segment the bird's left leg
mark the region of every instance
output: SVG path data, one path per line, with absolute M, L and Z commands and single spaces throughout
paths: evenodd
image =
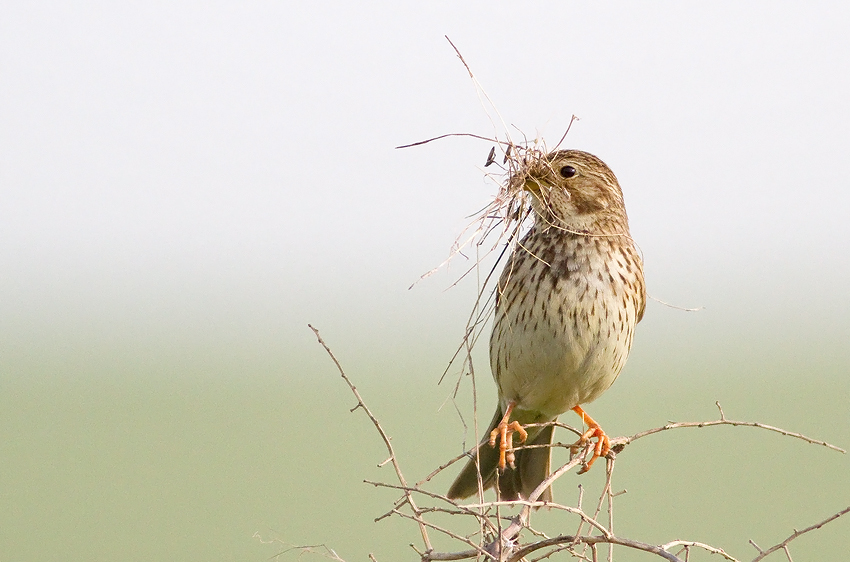
M 519 441 L 524 442 L 527 437 L 527 433 L 517 421 L 510 422 L 510 416 L 515 406 L 515 402 L 509 402 L 507 406 L 505 414 L 499 424 L 491 431 L 490 436 L 489 443 L 491 447 L 495 447 L 497 438 L 499 439 L 499 468 L 502 472 L 508 464 L 514 469 L 515 456 L 513 452 L 508 450 L 513 448 L 513 433 L 516 432 L 519 436 Z
M 590 439 L 597 438 L 592 457 L 578 473 L 583 474 L 589 470 L 594 462 L 601 456 L 606 456 L 610 450 L 610 439 L 598 424 L 588 415 L 583 410 L 580 406 L 575 406 L 572 410 L 582 417 L 583 423 L 589 427 L 581 436 L 571 449 L 575 453 L 580 448 L 586 445 Z

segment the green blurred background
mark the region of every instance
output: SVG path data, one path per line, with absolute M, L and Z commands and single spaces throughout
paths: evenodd
M 850 9 L 827 3 L 605 4 L 429 3 L 417 6 L 388 3 L 74 3 L 11 3 L 0 25 L 0 560 L 266 560 L 294 545 L 325 544 L 347 560 L 415 560 L 416 527 L 402 520 L 372 521 L 390 508 L 396 494 L 363 484 L 364 479 L 394 480 L 380 441 L 318 343 L 306 323 L 317 326 L 392 437 L 409 480 L 418 480 L 461 450 L 465 431 L 449 399 L 460 368 L 436 385 L 460 339 L 475 293 L 475 278 L 450 287 L 470 264 L 462 257 L 408 291 L 412 282 L 442 261 L 467 221 L 496 192 L 481 171 L 491 144 L 454 138 L 399 152 L 392 147 L 449 132 L 497 133 L 443 34 L 456 42 L 505 119 L 510 134 L 557 140 L 576 113 L 566 145 L 595 152 L 615 170 L 624 189 L 634 235 L 644 253 L 650 295 L 694 312 L 650 302 L 628 365 L 614 387 L 587 410 L 614 436 L 678 421 L 716 419 L 719 400 L 729 418 L 765 422 L 850 448 L 850 257 L 850 172 L 845 164 L 850 126 Z M 741 560 L 754 557 L 748 538 L 765 547 L 850 505 L 850 457 L 818 446 L 755 429 L 726 427 L 672 431 L 633 443 L 617 459 L 616 530 L 647 543 L 687 539 L 719 545 Z M 850 515 L 792 543 L 795 560 L 838 560 L 847 554 Z M 582 482 L 589 495 L 601 486 L 602 471 L 566 475 L 556 484 L 556 498 L 572 503 Z M 483 345 L 475 354 L 482 424 L 489 420 L 495 400 Z M 574 529 L 557 516 L 538 515 L 552 533 Z M 470 416 L 470 384 L 464 379 L 457 404 Z M 444 491 L 453 473 L 436 478 L 433 489 Z M 619 560 L 650 559 L 624 550 Z

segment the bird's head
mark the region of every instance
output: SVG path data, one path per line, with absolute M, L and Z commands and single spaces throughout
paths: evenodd
M 595 233 L 613 233 L 617 231 L 627 231 L 627 218 L 621 190 L 615 176 L 605 163 L 591 154 L 576 150 L 558 150 L 532 160 L 522 167 L 511 179 L 513 186 L 524 190 L 532 194 L 532 204 L 536 215 L 535 222 L 540 228 L 553 227 L 573 231 Z

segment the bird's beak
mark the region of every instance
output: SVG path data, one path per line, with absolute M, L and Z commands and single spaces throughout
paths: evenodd
M 528 176 L 525 180 L 523 185 L 523 189 L 530 192 L 534 194 L 539 194 L 541 191 L 541 181 L 533 176 Z
M 540 180 L 532 176 L 528 176 L 522 186 L 523 189 L 536 195 L 540 195 L 540 192 L 543 185 Z

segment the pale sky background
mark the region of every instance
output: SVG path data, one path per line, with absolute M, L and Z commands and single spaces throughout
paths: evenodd
M 696 344 L 709 332 L 729 343 L 768 336 L 778 348 L 798 339 L 828 340 L 832 355 L 847 338 L 850 307 L 850 165 L 850 9 L 840 2 L 585 3 L 439 2 L 59 3 L 6 4 L 0 26 L 0 332 L 7 357 L 57 359 L 53 371 L 84 372 L 85 360 L 69 361 L 74 352 L 127 355 L 141 367 L 171 354 L 176 359 L 267 361 L 274 372 L 309 374 L 311 360 L 323 361 L 305 324 L 310 321 L 365 364 L 394 361 L 399 353 L 443 363 L 464 326 L 472 287 L 443 292 L 464 267 L 463 262 L 407 291 L 413 280 L 442 261 L 467 219 L 495 193 L 481 171 L 491 144 L 459 137 L 404 151 L 392 147 L 449 132 L 497 134 L 444 34 L 455 41 L 507 123 L 556 143 L 573 113 L 579 117 L 564 145 L 596 153 L 612 167 L 623 186 L 634 235 L 644 252 L 650 294 L 681 306 L 706 306 L 698 316 L 651 304 L 643 338 L 672 331 Z

